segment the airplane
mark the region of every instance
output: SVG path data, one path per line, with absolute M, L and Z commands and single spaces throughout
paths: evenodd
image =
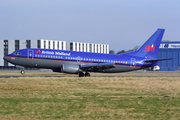
M 52 69 L 53 72 L 59 72 L 73 74 L 77 74 L 80 76 L 78 77 L 90 76 L 89 72 L 110 73 L 116 73 L 132 71 L 137 70 L 144 69 L 158 65 L 159 61 L 168 60 L 172 59 L 171 58 L 165 59 L 158 59 L 156 58 L 161 41 L 164 33 L 165 29 L 157 29 L 157 30 L 140 48 L 136 51 L 131 52 L 118 55 L 110 54 L 93 53 L 85 52 L 70 51 L 64 50 L 42 49 L 37 48 L 23 49 L 14 51 L 13 53 L 8 55 L 4 57 L 4 61 L 5 60 L 15 65 L 26 67 L 39 68 Z M 26 72 L 22 69 L 21 74 L 23 74 Z

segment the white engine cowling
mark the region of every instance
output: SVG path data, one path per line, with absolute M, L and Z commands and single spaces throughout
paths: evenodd
M 79 65 L 73 64 L 63 64 L 61 67 L 61 72 L 66 73 L 74 74 L 78 74 L 79 72 Z

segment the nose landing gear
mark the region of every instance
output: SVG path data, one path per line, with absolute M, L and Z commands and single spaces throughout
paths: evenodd
M 20 72 L 22 75 L 26 73 L 25 72 L 24 70 L 20 70 L 22 71 Z

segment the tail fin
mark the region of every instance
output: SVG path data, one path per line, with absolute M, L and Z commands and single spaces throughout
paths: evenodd
M 141 57 L 144 57 L 149 59 L 153 59 L 156 58 L 159 48 L 161 42 L 165 29 L 157 29 L 157 30 L 144 44 L 136 51 L 129 53 L 126 54 L 129 55 Z

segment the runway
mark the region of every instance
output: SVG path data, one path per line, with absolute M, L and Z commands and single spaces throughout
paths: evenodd
M 119 73 L 91 73 L 91 76 L 89 77 L 180 77 L 180 71 L 131 71 L 133 72 Z M 29 77 L 47 77 L 45 78 L 52 77 L 78 77 L 78 75 L 76 74 L 69 74 L 61 73 L 57 73 L 50 71 L 37 71 L 37 70 L 35 71 L 27 70 L 25 74 L 23 75 L 21 75 L 19 70 L 14 70 L 8 71 L 10 70 L 2 71 L 1 69 L 0 74 L 0 78 L 12 78 Z

